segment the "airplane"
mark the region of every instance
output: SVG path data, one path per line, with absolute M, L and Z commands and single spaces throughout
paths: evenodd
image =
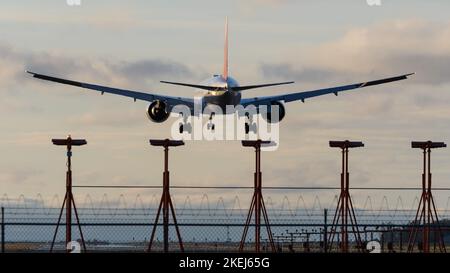
M 201 100 L 197 101 L 192 98 L 169 96 L 117 88 L 70 80 L 37 73 L 30 71 L 25 71 L 35 78 L 97 91 L 102 94 L 109 93 L 123 96 L 133 98 L 134 101 L 139 100 L 150 102 L 146 112 L 149 119 L 154 122 L 161 123 L 167 120 L 175 105 L 183 105 L 188 107 L 193 115 L 196 104 L 201 104 L 202 110 L 209 105 L 213 105 L 225 109 L 228 104 L 233 106 L 242 105 L 243 107 L 252 106 L 257 108 L 266 107 L 267 112 L 263 118 L 269 122 L 280 122 L 285 116 L 286 112 L 284 104 L 289 102 L 298 101 L 304 102 L 307 99 L 328 94 L 333 94 L 337 96 L 339 92 L 362 88 L 397 81 L 404 80 L 415 73 L 405 74 L 398 76 L 334 87 L 314 90 L 277 95 L 246 98 L 242 98 L 242 91 L 252 89 L 290 84 L 295 83 L 292 81 L 260 84 L 240 86 L 234 78 L 229 76 L 228 63 L 228 19 L 226 19 L 225 26 L 224 58 L 222 74 L 214 76 L 198 84 L 194 84 L 169 81 L 161 81 L 161 83 L 181 86 L 199 89 L 203 92 Z M 190 134 L 191 126 L 184 118 L 184 122 L 179 124 L 179 132 L 182 133 L 186 131 Z M 273 118 L 271 114 L 271 110 L 274 106 L 278 106 L 278 118 Z M 245 123 L 245 133 L 248 134 L 250 129 L 250 124 L 247 120 Z M 214 124 L 208 125 L 208 129 L 214 130 Z

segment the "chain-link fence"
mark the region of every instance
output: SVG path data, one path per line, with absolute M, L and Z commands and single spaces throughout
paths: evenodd
M 270 225 L 266 226 L 262 215 L 260 229 L 260 248 L 262 252 L 274 252 L 270 240 L 272 236 L 276 252 L 342 252 L 342 229 L 347 229 L 349 252 L 367 251 L 375 246 L 384 252 L 407 252 L 411 242 L 414 246 L 414 251 L 423 251 L 423 227 L 422 220 L 414 223 L 418 202 L 418 195 L 406 193 L 406 189 L 396 189 L 401 195 L 374 194 L 365 198 L 356 196 L 355 209 L 356 223 L 348 221 L 344 226 L 341 220 L 335 221 L 338 225 L 333 225 L 337 202 L 335 189 L 310 189 L 311 196 L 296 197 L 297 202 L 294 206 L 285 195 L 268 194 L 266 201 Z M 138 202 L 130 206 L 124 206 L 121 201 L 111 202 L 77 202 L 80 225 L 78 225 L 75 214 L 72 215 L 72 240 L 81 244 L 80 227 L 83 234 L 87 252 L 147 252 L 155 221 L 158 202 Z M 212 205 L 197 201 L 192 196 L 185 198 L 175 198 L 174 207 L 183 247 L 185 252 L 238 252 L 250 207 L 231 197 L 227 200 L 220 198 Z M 55 237 L 55 233 L 61 208 L 22 198 L 22 202 L 4 199 L 0 202 L 3 207 L 1 221 L 1 240 L 3 252 L 49 252 L 54 238 L 54 252 L 61 252 L 66 250 L 65 209 Z M 429 252 L 441 252 L 440 241 L 450 247 L 450 210 L 443 200 L 450 200 L 447 196 L 449 190 L 443 189 L 439 194 L 440 204 L 437 209 L 439 224 L 435 221 L 429 226 L 424 226 L 430 230 L 428 240 L 430 247 Z M 169 214 L 168 237 L 169 251 L 180 251 L 179 241 L 171 214 Z M 162 214 L 157 224 L 151 252 L 163 252 L 163 220 Z M 253 251 L 255 247 L 255 223 L 253 214 L 242 251 Z M 328 195 L 335 198 L 328 205 L 322 205 L 321 198 L 329 200 L 326 193 L 317 194 L 317 190 L 333 192 Z M 411 205 L 406 207 L 400 196 L 408 197 Z M 79 194 L 74 197 L 78 201 L 83 199 Z M 416 237 L 411 237 L 412 231 L 416 231 Z M 246 197 L 250 192 L 246 189 L 245 193 Z M 374 196 L 379 200 L 375 203 Z

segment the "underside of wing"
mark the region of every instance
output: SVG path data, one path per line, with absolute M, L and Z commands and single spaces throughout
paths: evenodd
M 268 105 L 275 101 L 282 101 L 286 102 L 299 101 L 305 102 L 304 101 L 309 98 L 330 94 L 334 94 L 337 96 L 339 92 L 362 88 L 397 81 L 404 80 L 415 73 L 411 73 L 393 77 L 387 78 L 371 81 L 353 84 L 335 87 L 321 89 L 280 95 L 272 96 L 258 97 L 242 99 L 242 106 L 253 105 L 257 106 L 260 105 Z
M 107 93 L 119 95 L 131 98 L 135 100 L 133 101 L 140 100 L 151 102 L 156 100 L 160 100 L 165 102 L 169 104 L 171 108 L 176 105 L 185 105 L 192 109 L 194 108 L 194 100 L 191 98 L 176 97 L 147 93 L 129 90 L 110 87 L 87 83 L 65 79 L 36 73 L 29 71 L 25 71 L 30 74 L 35 78 L 43 80 L 50 81 L 62 84 L 70 85 L 78 87 L 97 91 L 102 94 Z

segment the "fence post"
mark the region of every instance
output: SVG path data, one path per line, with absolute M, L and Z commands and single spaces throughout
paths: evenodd
M 4 207 L 1 207 L 1 253 L 5 253 L 5 222 L 4 211 Z
M 327 242 L 328 236 L 327 231 L 328 227 L 327 222 L 327 214 L 328 210 L 326 209 L 324 209 L 324 235 L 323 240 L 324 252 L 327 253 L 328 251 L 328 240 Z

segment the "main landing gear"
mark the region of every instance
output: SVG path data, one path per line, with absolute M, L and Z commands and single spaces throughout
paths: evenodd
M 210 115 L 209 120 L 207 125 L 207 129 L 213 131 L 215 130 L 215 125 L 212 121 L 212 120 L 215 115 L 215 114 L 213 111 Z
M 256 134 L 257 132 L 257 126 L 255 122 L 253 122 L 253 115 L 252 117 L 249 113 L 245 113 L 246 118 L 245 127 L 245 134 L 249 134 L 250 130 L 251 131 Z
M 245 124 L 244 126 L 245 134 L 249 134 L 250 132 L 257 133 L 257 124 L 253 121 L 253 117 L 247 113 L 245 114 L 246 118 Z M 183 122 L 179 122 L 179 133 L 181 134 L 185 132 L 189 134 L 193 133 L 192 132 L 192 127 L 191 123 L 187 121 L 187 117 L 183 116 Z M 215 114 L 216 113 L 211 113 L 211 114 L 208 120 L 207 129 L 210 130 L 214 131 L 215 129 L 215 125 L 212 120 L 214 118 Z
M 189 135 L 192 131 L 192 127 L 191 123 L 187 121 L 187 117 L 182 114 L 184 113 L 180 113 L 183 117 L 183 123 L 180 122 L 179 125 L 179 133 L 181 134 L 186 131 Z

